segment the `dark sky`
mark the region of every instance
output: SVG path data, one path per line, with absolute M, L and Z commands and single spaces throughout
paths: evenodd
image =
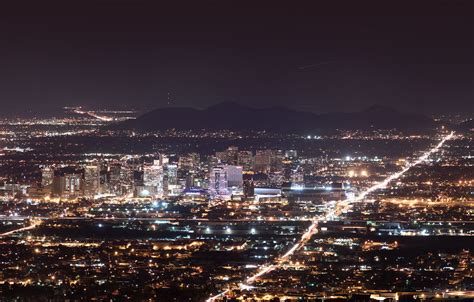
M 93 107 L 115 107 L 132 106 L 143 109 L 166 106 L 169 91 L 174 105 L 202 107 L 224 101 L 230 101 L 257 106 L 281 105 L 314 112 L 360 110 L 373 104 L 388 105 L 404 111 L 431 113 L 449 112 L 474 113 L 474 1 L 285 1 L 144 1 L 140 0 L 26 1 L 16 0 L 0 6 L 0 101 L 4 112 L 45 111 L 67 105 L 85 105 Z

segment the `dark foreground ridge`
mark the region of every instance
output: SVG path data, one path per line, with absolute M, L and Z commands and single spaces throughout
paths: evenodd
M 157 109 L 140 116 L 136 119 L 112 125 L 110 129 L 119 130 L 151 131 L 172 129 L 181 130 L 220 130 L 225 129 L 235 131 L 265 131 L 281 133 L 306 133 L 310 131 L 342 129 L 356 130 L 383 129 L 414 130 L 424 131 L 433 129 L 439 124 L 430 118 L 422 115 L 402 113 L 391 108 L 380 106 L 373 106 L 359 112 L 349 113 L 335 113 L 317 114 L 309 112 L 297 111 L 282 107 L 256 108 L 249 107 L 234 103 L 222 103 L 203 109 L 198 109 L 183 107 L 174 107 Z

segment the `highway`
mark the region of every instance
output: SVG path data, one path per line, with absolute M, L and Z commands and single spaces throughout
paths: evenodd
M 42 222 L 39 220 L 33 220 L 31 224 L 28 226 L 16 229 L 3 233 L 0 234 L 0 238 L 12 235 L 16 233 L 18 233 L 30 230 L 35 228 Z
M 83 115 L 87 115 L 91 117 L 95 118 L 102 121 L 113 121 L 113 118 L 107 116 L 101 115 L 99 115 L 92 111 L 86 111 L 82 110 L 79 106 L 72 111 L 75 113 Z
M 409 163 L 400 171 L 393 174 L 363 191 L 356 197 L 335 203 L 334 208 L 324 215 L 320 216 L 314 218 L 312 223 L 307 230 L 303 233 L 298 242 L 291 247 L 286 253 L 276 259 L 271 263 L 260 266 L 254 274 L 250 276 L 243 282 L 239 284 L 239 288 L 245 290 L 252 289 L 252 284 L 260 277 L 276 269 L 281 268 L 284 263 L 298 250 L 304 246 L 311 238 L 313 234 L 317 231 L 318 222 L 333 219 L 339 216 L 342 212 L 347 210 L 353 204 L 357 202 L 362 202 L 367 196 L 369 194 L 377 190 L 385 188 L 391 182 L 403 176 L 408 171 L 415 166 L 420 164 L 427 160 L 431 155 L 439 151 L 444 144 L 455 136 L 453 131 L 442 138 L 438 144 L 432 148 L 426 151 L 414 161 Z M 233 289 L 229 288 L 207 299 L 206 302 L 212 302 L 224 296 Z

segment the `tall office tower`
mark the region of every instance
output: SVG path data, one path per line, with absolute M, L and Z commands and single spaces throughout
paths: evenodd
M 253 151 L 239 151 L 238 155 L 238 159 L 237 164 L 240 166 L 242 166 L 244 171 L 252 171 L 254 163 L 254 158 L 252 152 Z
M 46 187 L 52 184 L 53 183 L 54 173 L 54 169 L 50 166 L 46 166 L 41 169 L 42 176 L 42 186 L 45 187 Z
M 284 152 L 281 150 L 272 150 L 271 153 L 270 166 L 270 170 L 273 172 L 277 172 L 282 170 L 283 166 L 283 162 L 285 158 Z
M 134 177 L 134 166 L 127 163 L 126 163 L 121 166 L 120 173 L 120 191 L 121 195 L 127 194 L 133 191 Z
M 200 155 L 197 153 L 190 153 L 179 157 L 178 162 L 178 169 L 180 170 L 189 171 L 193 172 L 196 171 L 199 165 L 200 159 Z
M 112 163 L 108 165 L 108 179 L 107 177 L 108 182 L 108 186 L 109 192 L 115 194 L 119 194 L 120 192 L 121 180 L 121 164 L 119 163 Z
M 215 197 L 221 197 L 225 196 L 229 194 L 227 180 L 226 171 L 224 166 L 216 166 L 211 169 L 209 179 L 209 188 L 208 188 L 210 196 L 214 198 Z
M 225 151 L 219 151 L 215 153 L 215 157 L 217 158 L 219 163 L 224 164 L 228 163 L 227 162 L 227 152 Z
M 291 181 L 291 176 L 293 172 L 297 165 L 297 161 L 296 160 L 292 160 L 288 159 L 283 162 L 283 173 L 285 182 L 287 182 Z
M 162 170 L 163 178 L 161 191 L 162 193 L 162 197 L 166 197 L 169 196 L 169 189 L 170 191 L 169 184 L 169 179 L 170 173 L 169 169 L 173 170 L 173 166 L 174 168 L 176 166 L 169 163 L 169 159 L 168 157 L 164 157 L 164 159 L 162 162 Z
M 224 167 L 227 183 L 228 188 L 236 187 L 237 188 L 241 188 L 243 187 L 243 183 L 242 166 L 226 165 Z
M 227 150 L 223 151 L 217 152 L 215 154 L 221 164 L 237 165 L 238 159 L 238 147 L 234 146 L 230 146 Z
M 109 190 L 109 185 L 108 181 L 109 179 L 108 170 L 108 166 L 104 164 L 102 164 L 100 168 L 100 173 L 99 178 L 100 186 L 99 190 L 101 193 L 108 192 Z
M 98 193 L 99 193 L 100 181 L 100 165 L 96 164 L 91 164 L 84 167 L 84 196 L 88 197 L 92 197 Z
M 181 189 L 179 185 L 178 187 L 178 166 L 174 164 L 168 164 L 165 169 L 165 175 L 164 179 L 165 195 L 170 196 L 175 196 L 180 194 L 182 190 Z
M 57 196 L 67 198 L 72 198 L 81 197 L 83 194 L 83 181 L 84 171 L 78 169 L 74 167 L 65 167 L 55 171 L 53 181 L 53 188 L 52 192 L 54 196 Z
M 204 167 L 205 167 L 207 175 L 209 175 L 212 168 L 219 165 L 219 159 L 215 156 L 211 156 L 213 155 L 206 157 L 206 163 Z
M 185 178 L 185 188 L 190 188 L 194 187 L 194 175 L 189 173 L 188 173 Z
M 168 185 L 176 185 L 177 183 L 177 172 L 178 168 L 177 165 L 173 164 L 168 164 L 166 168 L 166 172 L 167 176 Z
M 244 195 L 246 198 L 255 196 L 254 195 L 254 190 L 255 186 L 253 180 L 245 180 L 243 183 L 243 191 Z
M 239 152 L 238 147 L 234 146 L 230 146 L 226 151 L 227 162 L 225 162 L 229 165 L 237 165 L 238 160 L 238 156 Z
M 164 192 L 163 193 L 163 189 L 164 169 L 161 160 L 154 160 L 152 164 L 144 164 L 143 169 L 143 183 L 151 195 L 162 197 Z
M 270 169 L 272 153 L 271 150 L 257 150 L 256 152 L 254 164 L 254 169 L 256 172 L 260 172 L 267 173 Z

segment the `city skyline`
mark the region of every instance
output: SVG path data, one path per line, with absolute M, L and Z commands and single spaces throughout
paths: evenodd
M 474 1 L 293 1 L 175 1 L 127 0 L 37 1 L 19 0 L 0 6 L 0 235 L 0 301 L 37 302 L 64 301 L 235 302 L 474 302 L 474 35 Z

